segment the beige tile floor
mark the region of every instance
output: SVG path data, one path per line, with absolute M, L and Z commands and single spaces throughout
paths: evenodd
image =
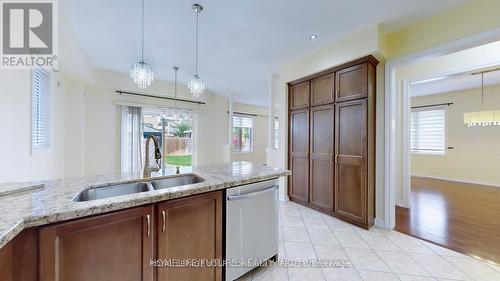
M 322 260 L 342 260 L 350 262 L 351 266 L 347 268 L 282 267 L 276 266 L 263 267 L 256 269 L 242 277 L 237 281 L 248 281 L 252 280 L 267 281 L 340 281 L 360 280 L 371 281 L 388 281 L 392 280 L 407 281 L 457 280 L 500 281 L 500 266 L 488 263 L 426 242 L 397 232 L 375 227 L 368 231 L 351 225 L 329 216 L 291 202 L 281 202 L 280 207 L 280 243 L 279 260 L 303 259 Z

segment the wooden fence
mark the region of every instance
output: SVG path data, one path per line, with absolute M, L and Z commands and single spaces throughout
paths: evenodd
M 165 137 L 163 142 L 164 144 L 164 152 L 163 150 L 164 155 L 192 155 L 192 143 L 193 143 L 191 138 L 171 137 Z

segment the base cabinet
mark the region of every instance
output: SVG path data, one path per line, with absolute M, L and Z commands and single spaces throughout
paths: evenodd
M 39 233 L 40 245 L 40 281 L 102 281 L 117 280 L 124 281 L 153 280 L 153 268 L 149 266 L 149 262 L 153 257 L 153 206 L 150 205 L 98 216 L 54 225 L 41 228 Z
M 6 245 L 0 249 L 0 280 L 5 281 L 33 281 L 37 280 L 38 272 L 38 230 L 33 228 L 24 230 L 16 237 Z
M 195 196 L 191 198 L 182 199 L 160 203 L 157 210 L 158 231 L 157 242 L 156 246 L 158 259 L 169 261 L 181 261 L 192 260 L 210 262 L 222 259 L 222 194 L 219 192 Z M 222 280 L 222 267 L 208 266 L 202 267 L 194 265 L 186 267 L 159 267 L 157 270 L 157 281 L 218 281 Z
M 222 281 L 222 267 L 212 266 L 164 267 L 159 260 L 176 262 L 197 261 L 211 262 L 222 259 L 222 191 L 212 192 L 164 202 L 56 224 L 33 229 L 30 236 L 21 235 L 0 250 L 0 279 L 10 281 L 108 281 L 112 280 L 129 281 L 188 281 Z M 39 279 L 36 278 L 39 270 Z

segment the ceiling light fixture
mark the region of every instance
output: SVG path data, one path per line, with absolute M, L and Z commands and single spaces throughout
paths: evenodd
M 144 0 L 142 0 L 141 5 L 141 60 L 133 65 L 130 70 L 130 76 L 133 80 L 135 84 L 137 84 L 139 88 L 145 89 L 152 83 L 154 79 L 154 75 L 151 66 L 144 62 Z
M 316 40 L 318 37 L 318 35 L 313 35 L 315 34 L 309 36 L 309 40 Z
M 196 14 L 196 30 L 195 53 L 195 73 L 193 77 L 188 81 L 188 87 L 190 91 L 194 97 L 200 97 L 203 92 L 205 89 L 205 85 L 203 81 L 201 79 L 198 74 L 198 18 L 200 13 L 202 12 L 203 8 L 200 4 L 193 4 L 192 7 Z
M 484 75 L 485 71 L 478 73 L 474 73 L 472 75 L 481 74 L 481 111 L 464 113 L 464 123 L 469 127 L 481 126 L 482 127 L 489 126 L 500 125 L 500 110 L 490 111 L 483 111 L 484 103 Z

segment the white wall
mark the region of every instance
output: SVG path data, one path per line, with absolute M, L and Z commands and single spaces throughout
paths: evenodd
M 51 144 L 50 148 L 31 150 L 31 70 L 0 70 L 0 92 L 1 96 L 0 111 L 1 128 L 0 133 L 0 154 L 2 158 L 0 162 L 0 182 L 54 178 L 64 176 L 65 171 L 64 158 L 65 143 L 64 138 L 65 115 L 64 104 L 65 97 L 61 88 L 57 86 L 57 74 L 52 72 L 51 95 L 50 101 L 51 113 Z
M 279 119 L 287 122 L 281 122 L 282 126 L 280 129 L 280 149 L 278 154 L 270 153 L 270 157 L 280 157 L 267 162 L 278 163 L 280 167 L 287 167 L 287 140 L 288 124 L 287 107 L 288 103 L 287 98 L 287 83 L 305 76 L 316 73 L 320 71 L 352 60 L 364 56 L 371 54 L 381 61 L 377 67 L 377 95 L 376 146 L 376 217 L 380 219 L 384 218 L 384 103 L 384 64 L 382 34 L 377 26 L 370 28 L 363 30 L 313 54 L 300 59 L 297 62 L 287 65 L 277 72 L 278 78 L 274 90 L 278 99 L 276 103 L 279 108 Z M 280 191 L 283 198 L 286 196 L 286 181 L 280 185 Z
M 268 138 L 268 109 L 264 107 L 255 106 L 246 104 L 236 103 L 235 102 L 233 111 L 244 113 L 255 114 L 258 116 L 253 116 L 253 151 L 249 153 L 232 153 L 232 160 L 237 161 L 247 161 L 255 163 L 262 164 L 266 163 L 266 150 Z
M 139 92 L 136 86 L 132 84 L 128 75 L 107 70 L 97 69 L 93 72 L 93 84 L 85 86 L 83 97 L 76 95 L 74 100 L 78 105 L 73 104 L 69 105 L 76 112 L 82 113 L 73 117 L 74 127 L 68 130 L 68 134 L 77 134 L 67 138 L 72 139 L 83 133 L 83 142 L 74 145 L 76 152 L 78 144 L 83 156 L 83 175 L 120 173 L 121 103 L 146 107 L 161 107 L 174 108 L 173 101 L 124 95 L 120 95 L 114 92 L 118 89 L 122 90 Z M 207 105 L 194 105 L 183 103 L 178 103 L 178 108 L 188 109 L 198 116 L 197 121 L 195 135 L 196 164 L 203 164 L 223 162 L 223 148 L 227 141 L 227 127 L 228 119 L 227 110 L 228 102 L 226 97 L 215 95 L 207 91 L 203 100 Z M 173 96 L 173 84 L 162 81 L 155 81 L 149 89 L 139 91 L 147 93 Z M 178 97 L 192 99 L 185 86 L 178 85 Z M 78 124 L 84 128 L 78 128 Z
M 431 156 L 416 154 L 411 154 L 411 175 L 435 177 L 461 181 L 474 182 L 496 185 L 500 185 L 500 174 L 497 169 L 500 162 L 500 128 L 496 126 L 474 127 L 469 128 L 463 122 L 463 114 L 467 112 L 480 111 L 481 88 L 472 89 L 434 95 L 412 98 L 412 106 L 445 103 L 453 103 L 447 109 L 447 123 L 446 127 L 447 145 L 455 148 L 451 150 L 447 150 L 446 155 L 442 156 L 435 155 Z M 500 110 L 500 85 L 485 88 L 485 110 Z

